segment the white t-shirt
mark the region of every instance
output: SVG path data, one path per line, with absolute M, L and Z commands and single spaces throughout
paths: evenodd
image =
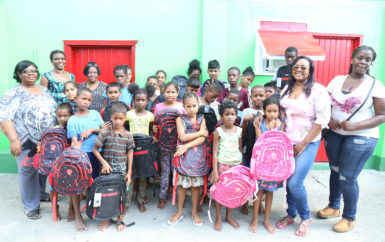
M 332 114 L 332 119 L 341 121 L 345 120 L 359 107 L 365 99 L 369 91 L 373 81 L 373 78 L 367 75 L 364 81 L 352 92 L 344 95 L 341 90 L 347 75 L 342 75 L 340 76 L 336 76 L 329 84 L 327 88 L 328 92 L 331 94 Z M 375 115 L 373 107 L 373 98 L 385 98 L 385 87 L 380 81 L 376 80 L 371 93 L 364 105 L 350 120 L 352 122 L 360 122 L 369 119 Z M 374 127 L 376 128 L 363 129 L 355 131 L 344 131 L 343 129 L 333 130 L 335 132 L 342 135 L 354 135 L 371 137 L 375 138 L 379 138 L 379 127 Z

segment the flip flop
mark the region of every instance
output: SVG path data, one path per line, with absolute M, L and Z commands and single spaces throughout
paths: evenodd
M 36 220 L 41 218 L 41 216 L 38 209 L 35 210 L 25 211 L 25 213 L 27 217 L 28 218 L 32 220 Z
M 285 217 L 281 219 L 281 220 L 276 223 L 276 227 L 279 229 L 283 229 L 287 227 L 289 225 L 293 223 L 294 223 L 295 219 L 296 218 L 292 218 L 288 216 L 285 216 Z
M 299 225 L 297 231 L 295 233 L 297 236 L 302 237 L 306 236 L 311 223 L 311 220 L 310 219 L 306 221 L 302 220 Z M 302 234 L 303 230 L 305 230 L 306 228 L 306 233 Z
M 169 220 L 168 219 L 168 224 L 172 226 L 176 225 L 177 223 L 181 221 L 184 217 L 183 215 L 179 217 L 179 219 L 174 222 L 172 222 Z
M 198 223 L 197 224 L 194 220 L 193 218 L 193 225 L 197 227 L 201 227 L 203 224 L 203 222 Z

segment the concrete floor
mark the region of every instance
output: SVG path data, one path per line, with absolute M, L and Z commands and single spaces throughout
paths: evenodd
M 184 212 L 185 218 L 175 226 L 168 226 L 167 219 L 177 210 L 168 202 L 164 211 L 156 208 L 158 198 L 153 198 L 149 191 L 150 202 L 147 206 L 148 210 L 143 214 L 139 213 L 136 202 L 133 202 L 125 219 L 126 224 L 135 220 L 135 225 L 120 233 L 116 232 L 116 225 L 111 225 L 104 233 L 98 230 L 98 222 L 89 220 L 83 212 L 88 231 L 84 232 L 76 232 L 74 228 L 74 222 L 65 222 L 68 199 L 60 195 L 60 210 L 64 219 L 59 222 L 53 222 L 51 208 L 49 203 L 41 203 L 41 209 L 42 219 L 34 221 L 27 219 L 22 210 L 16 174 L 0 174 L 0 205 L 0 241 L 6 242 L 11 241 L 113 241 L 126 241 L 267 241 L 368 241 L 372 242 L 385 241 L 385 172 L 380 172 L 373 170 L 364 170 L 359 178 L 360 190 L 360 198 L 358 206 L 357 223 L 353 230 L 347 233 L 339 234 L 332 231 L 332 226 L 340 219 L 323 220 L 316 218 L 316 211 L 326 206 L 328 197 L 328 183 L 329 171 L 321 170 L 312 170 L 306 180 L 306 184 L 311 212 L 312 222 L 308 235 L 304 238 L 300 238 L 294 235 L 299 219 L 297 218 L 296 223 L 283 230 L 277 230 L 272 236 L 268 233 L 260 222 L 257 233 L 253 234 L 248 231 L 248 224 L 252 216 L 241 215 L 238 208 L 234 210 L 233 217 L 242 225 L 237 231 L 224 222 L 222 232 L 214 231 L 208 219 L 207 211 L 208 207 L 204 206 L 204 211 L 201 215 L 204 221 L 203 227 L 193 227 L 191 215 L 191 201 L 188 196 Z M 275 192 L 271 217 L 271 222 L 274 223 L 285 215 L 284 202 L 284 189 Z M 215 216 L 214 207 L 211 207 L 211 215 Z M 262 222 L 263 217 L 259 216 Z

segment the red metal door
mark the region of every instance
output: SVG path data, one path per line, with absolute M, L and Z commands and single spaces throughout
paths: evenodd
M 325 53 L 325 61 L 314 61 L 315 69 L 315 78 L 317 82 L 322 84 L 326 87 L 333 78 L 338 75 L 347 74 L 349 70 L 350 63 L 350 59 L 354 49 L 362 44 L 362 35 L 329 34 L 319 33 L 313 33 L 313 36 Z M 328 160 L 324 146 L 324 142 L 322 141 L 318 152 L 316 157 L 316 161 L 321 162 L 327 162 Z
M 88 62 L 92 61 L 98 64 L 101 72 L 98 80 L 108 83 L 115 81 L 113 70 L 116 65 L 128 64 L 132 69 L 132 78 L 131 82 L 135 82 L 135 45 L 138 41 L 78 41 L 64 40 L 64 49 L 67 59 L 67 63 L 66 67 L 68 71 L 74 74 L 78 83 L 86 81 L 87 79 L 83 72 L 85 66 Z

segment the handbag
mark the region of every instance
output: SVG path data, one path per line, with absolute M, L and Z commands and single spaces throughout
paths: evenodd
M 370 95 L 373 89 L 375 83 L 375 79 L 373 79 L 373 81 L 371 85 L 370 89 L 365 99 L 359 107 L 345 120 L 348 121 L 363 107 Z M 321 134 L 322 138 L 320 139 L 326 139 L 326 138 L 328 134 L 328 133 L 332 130 L 328 128 L 324 128 L 321 132 Z

